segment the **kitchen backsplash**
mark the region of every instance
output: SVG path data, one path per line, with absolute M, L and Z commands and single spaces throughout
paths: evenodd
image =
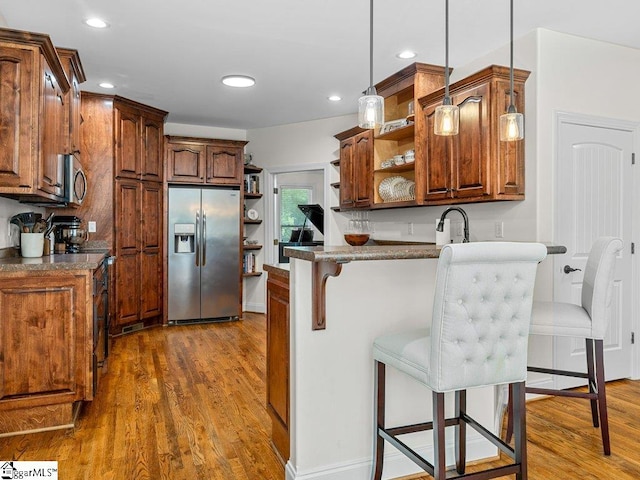
M 24 205 L 14 200 L 0 197 L 0 249 L 9 247 L 15 245 L 15 235 L 10 238 L 10 232 L 9 221 L 12 216 L 18 213 L 32 211 L 33 211 L 45 214 L 43 208 L 34 207 L 30 205 Z

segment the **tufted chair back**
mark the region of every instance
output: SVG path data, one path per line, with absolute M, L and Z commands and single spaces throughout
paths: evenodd
M 446 245 L 442 249 L 438 263 L 431 331 L 430 374 L 432 386 L 435 391 L 443 392 L 480 386 L 525 381 L 527 368 L 527 347 L 533 295 L 537 264 L 546 257 L 546 247 L 540 243 L 476 242 Z
M 583 307 L 591 317 L 593 338 L 604 338 L 608 324 L 610 311 L 609 307 L 611 300 L 615 267 L 615 261 L 617 254 L 622 248 L 622 240 L 614 237 L 600 237 L 594 242 L 588 258 L 583 279 L 581 302 Z

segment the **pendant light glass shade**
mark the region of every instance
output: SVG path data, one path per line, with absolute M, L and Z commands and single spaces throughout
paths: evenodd
M 377 128 L 383 124 L 384 114 L 384 98 L 378 95 L 373 83 L 373 0 L 370 0 L 370 85 L 363 96 L 359 98 L 358 119 L 358 127 L 365 129 L 372 129 Z
M 378 127 L 383 123 L 384 103 L 384 98 L 378 95 L 374 87 L 369 87 L 365 95 L 359 98 L 358 124 L 360 128 L 367 129 L 373 129 Z
M 524 139 L 524 118 L 523 114 L 515 112 L 515 106 L 512 113 L 511 111 L 500 116 L 500 123 L 499 127 L 500 131 L 500 141 L 514 141 Z
M 513 55 L 513 0 L 510 0 L 510 103 L 505 114 L 501 115 L 499 124 L 500 138 L 501 141 L 516 141 L 524 138 L 524 118 L 523 114 L 517 112 L 514 102 L 514 78 Z
M 435 135 L 444 136 L 450 136 L 459 134 L 459 107 L 452 104 L 451 98 L 449 94 L 448 36 L 449 37 L 448 29 L 449 21 L 449 1 L 445 0 L 445 94 L 442 105 L 436 107 L 434 122 L 434 131 Z
M 448 136 L 457 135 L 459 132 L 459 107 L 448 104 L 444 104 L 437 107 L 435 111 L 434 130 L 435 135 L 444 136 Z

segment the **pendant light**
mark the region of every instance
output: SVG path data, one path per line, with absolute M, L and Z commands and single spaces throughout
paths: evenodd
M 514 83 L 513 50 L 513 0 L 510 0 L 510 103 L 506 113 L 500 116 L 500 141 L 516 141 L 524 138 L 524 127 L 523 114 L 517 112 L 514 102 Z
M 367 89 L 365 94 L 359 100 L 358 124 L 360 128 L 367 129 L 373 129 L 378 127 L 383 123 L 384 111 L 384 101 L 383 97 L 378 95 L 375 87 L 373 84 L 373 0 L 370 0 L 370 85 Z
M 451 98 L 449 94 L 449 63 L 448 59 L 449 17 L 449 0 L 445 0 L 445 95 L 442 105 L 436 107 L 435 114 L 434 131 L 435 135 L 446 136 L 457 135 L 459 130 L 459 110 L 458 106 L 452 104 Z

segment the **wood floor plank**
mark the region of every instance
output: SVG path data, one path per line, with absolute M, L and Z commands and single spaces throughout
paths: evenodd
M 640 382 L 627 380 L 607 383 L 607 395 L 610 425 L 612 455 L 608 457 L 603 455 L 600 431 L 592 426 L 590 409 L 588 401 L 563 397 L 554 397 L 527 403 L 527 439 L 529 478 L 533 480 L 636 480 L 640 478 L 640 401 Z M 508 463 L 505 459 L 468 467 L 470 472 Z M 415 480 L 426 480 L 432 477 L 426 476 L 411 477 Z M 511 479 L 515 477 L 505 476 L 500 479 Z
M 103 378 L 97 398 L 85 406 L 76 428 L 0 439 L 0 460 L 58 460 L 61 477 L 67 480 L 159 480 L 283 480 L 284 469 L 270 445 L 270 422 L 265 408 L 266 336 L 264 315 L 248 314 L 239 322 L 193 325 L 150 329 L 115 338 L 109 360 L 109 371 Z
M 115 339 L 109 362 L 109 370 L 94 401 L 85 405 L 76 429 L 0 438 L 0 460 L 58 460 L 63 480 L 284 480 L 284 469 L 270 445 L 270 422 L 266 407 L 265 315 L 247 314 L 241 322 L 181 326 L 145 330 Z M 559 397 L 531 402 L 527 405 L 529 478 L 533 480 L 636 480 L 640 478 L 640 382 L 620 381 L 608 384 L 612 456 L 603 456 L 599 430 L 592 427 L 588 402 Z M 469 467 L 470 471 L 486 468 L 485 464 Z

